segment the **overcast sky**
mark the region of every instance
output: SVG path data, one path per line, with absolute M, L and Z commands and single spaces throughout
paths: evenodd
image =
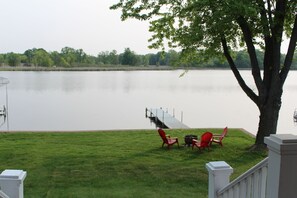
M 148 22 L 134 20 L 130 19 L 123 22 L 120 19 L 120 10 L 110 10 L 109 7 L 120 0 L 0 0 L 0 22 L 1 26 L 0 37 L 0 53 L 6 53 L 10 52 L 23 53 L 25 50 L 35 48 L 42 48 L 48 51 L 59 51 L 64 47 L 71 47 L 75 49 L 83 49 L 87 54 L 96 55 L 102 51 L 108 51 L 117 50 L 118 53 L 122 53 L 127 46 L 138 54 L 154 53 L 158 50 L 150 50 L 146 47 L 149 45 L 148 40 L 151 35 L 148 30 Z
M 78 49 L 82 49 L 88 54 L 96 55 L 102 51 L 106 51 L 117 50 L 120 54 L 127 47 L 139 54 L 145 54 L 151 52 L 156 52 L 156 50 L 150 50 L 146 47 L 149 45 L 148 40 L 151 35 L 148 30 L 148 23 L 143 21 L 131 20 L 122 22 L 120 19 L 120 10 L 111 10 L 108 8 L 119 0 L 0 0 L 0 22 L 1 26 L 0 39 L 0 53 L 14 52 L 21 53 L 28 49 L 37 48 L 43 48 L 48 51 L 59 51 L 66 46 Z

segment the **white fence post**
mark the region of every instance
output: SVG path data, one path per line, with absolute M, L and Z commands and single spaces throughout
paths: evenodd
M 0 187 L 3 192 L 10 198 L 22 198 L 24 197 L 23 182 L 27 174 L 27 172 L 22 170 L 12 170 L 6 169 L 8 170 L 4 170 L 0 175 Z
M 217 198 L 217 191 L 229 184 L 230 180 L 229 178 L 230 178 L 231 173 L 233 173 L 233 168 L 225 162 L 223 161 L 218 161 L 214 162 L 210 162 L 206 164 L 206 167 L 209 173 L 208 195 L 208 198 Z
M 264 142 L 266 143 L 269 150 L 268 163 L 267 189 L 267 197 L 272 198 L 285 198 L 296 197 L 297 193 L 297 185 L 296 187 L 297 181 L 297 136 L 290 134 L 278 134 L 276 135 L 272 135 L 269 137 L 265 137 Z

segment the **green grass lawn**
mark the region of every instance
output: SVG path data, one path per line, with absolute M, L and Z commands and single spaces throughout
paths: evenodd
M 183 147 L 185 135 L 190 134 L 201 135 L 206 129 L 193 129 L 189 130 L 165 130 L 172 136 L 179 137 L 181 148 L 174 145 L 171 149 L 161 148 L 162 141 L 156 130 L 89 132 L 80 132 L 70 133 L 66 132 L 50 133 L 41 132 L 11 133 L 0 133 L 0 170 L 9 169 L 19 169 L 27 171 L 27 176 L 24 182 L 25 198 L 37 197 L 131 197 L 197 197 L 201 198 L 207 197 L 208 183 L 208 173 L 205 167 L 206 162 L 224 160 L 234 168 L 234 172 L 231 177 L 232 180 L 266 157 L 267 153 L 249 152 L 248 148 L 254 143 L 254 138 L 236 129 L 229 129 L 228 135 L 224 140 L 224 146 L 213 145 L 210 151 L 205 150 L 200 153 L 197 148 L 193 150 L 189 147 Z M 221 133 L 222 129 L 212 129 L 213 133 Z

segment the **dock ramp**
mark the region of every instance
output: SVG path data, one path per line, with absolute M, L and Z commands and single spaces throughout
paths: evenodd
M 163 128 L 176 129 L 184 129 L 189 128 L 188 126 L 182 123 L 183 122 L 177 119 L 166 111 L 165 111 L 161 108 L 152 108 L 150 109 L 146 108 L 146 117 L 148 117 L 149 118 L 159 126 Z

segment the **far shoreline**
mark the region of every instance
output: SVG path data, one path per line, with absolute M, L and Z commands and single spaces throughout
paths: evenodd
M 167 66 L 126 66 L 118 65 L 114 66 L 112 65 L 108 65 L 106 66 L 99 66 L 71 67 L 51 67 L 29 66 L 31 67 L 25 66 L 0 66 L 0 71 L 164 71 L 185 70 L 232 70 L 229 68 L 208 68 L 202 67 L 204 68 L 194 67 L 187 67 Z M 239 69 L 242 70 L 251 70 L 249 69 Z
M 0 131 L 0 133 L 91 133 L 110 132 L 126 132 L 128 131 L 131 132 L 148 131 L 157 130 L 155 129 L 106 129 L 102 130 L 56 130 L 52 131 L 48 130 L 24 130 L 4 131 Z M 254 138 L 256 137 L 255 135 L 243 128 L 231 128 L 229 129 L 239 130 L 244 133 Z M 213 128 L 209 127 L 211 128 L 198 128 L 180 129 L 176 129 L 179 130 L 213 130 L 222 129 L 220 128 Z M 168 130 L 177 130 L 175 129 L 165 129 Z

